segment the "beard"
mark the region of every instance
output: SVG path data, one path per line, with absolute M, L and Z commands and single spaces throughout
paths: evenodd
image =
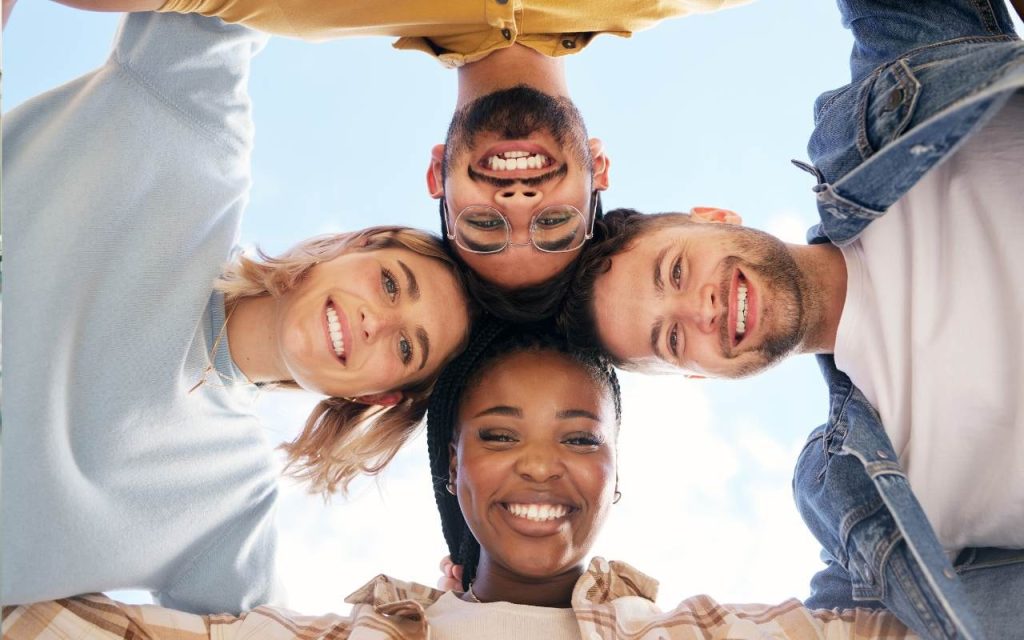
M 479 98 L 457 110 L 454 114 L 448 130 L 442 170 L 443 176 L 447 177 L 452 162 L 474 146 L 477 137 L 483 133 L 491 133 L 508 140 L 525 139 L 535 132 L 547 132 L 571 160 L 581 167 L 589 169 L 592 164 L 586 129 L 581 115 L 570 99 L 550 95 L 524 85 L 514 87 L 493 92 Z
M 807 332 L 806 307 L 815 294 L 808 287 L 807 280 L 785 246 L 779 239 L 758 230 L 741 227 L 733 227 L 728 230 L 736 235 L 733 239 L 737 252 L 744 257 L 731 256 L 724 261 L 726 269 L 720 291 L 721 299 L 727 299 L 734 268 L 738 266 L 744 272 L 758 275 L 771 306 L 765 306 L 765 317 L 759 318 L 761 323 L 774 319 L 773 331 L 767 335 L 761 345 L 751 352 L 756 356 L 751 360 L 747 350 L 734 353 L 728 323 L 721 323 L 720 338 L 724 353 L 728 359 L 746 355 L 744 363 L 729 377 L 746 377 L 767 369 L 791 354 L 802 342 Z

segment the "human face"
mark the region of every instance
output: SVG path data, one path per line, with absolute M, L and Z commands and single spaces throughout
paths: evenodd
M 616 463 L 614 406 L 608 390 L 577 364 L 562 355 L 550 352 L 513 354 L 495 363 L 465 395 L 459 411 L 458 436 L 451 455 L 451 474 L 461 508 L 471 531 L 481 545 L 481 567 L 532 578 L 547 578 L 580 568 L 607 516 L 615 488 Z
M 465 263 L 484 279 L 505 288 L 516 288 L 540 283 L 561 272 L 578 256 L 578 252 L 550 253 L 541 251 L 531 244 L 529 229 L 535 215 L 551 205 L 570 205 L 590 218 L 592 191 L 606 189 L 608 162 L 598 139 L 588 141 L 581 116 L 567 98 L 551 96 L 522 85 L 487 95 L 460 109 L 453 118 L 446 144 L 435 147 L 428 175 L 428 189 L 433 197 L 444 198 L 448 213 L 445 225 L 451 230 L 459 213 L 472 204 L 493 207 L 503 214 L 511 226 L 510 245 L 501 252 L 483 255 L 455 247 Z
M 628 249 L 612 258 L 610 270 L 595 280 L 593 307 L 600 341 L 614 356 L 641 368 L 657 368 L 664 365 L 698 375 L 739 378 L 763 370 L 795 350 L 806 333 L 806 281 L 784 243 L 765 233 L 735 225 L 692 222 L 680 215 L 677 224 L 669 222 L 639 236 Z
M 434 375 L 462 342 L 469 324 L 465 299 L 451 271 L 439 261 L 400 247 L 365 251 L 353 250 L 311 268 L 299 285 L 279 298 L 276 317 L 279 357 L 292 380 L 307 390 L 330 396 L 353 397 L 398 390 Z

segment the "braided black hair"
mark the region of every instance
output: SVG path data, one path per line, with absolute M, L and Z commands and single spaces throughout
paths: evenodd
M 604 354 L 600 351 L 570 347 L 564 336 L 555 331 L 552 324 L 511 324 L 490 317 L 477 323 L 467 349 L 444 369 L 438 378 L 431 397 L 427 417 L 427 439 L 435 500 L 440 514 L 443 532 L 453 562 L 463 566 L 463 588 L 467 590 L 475 578 L 481 548 L 467 525 L 456 496 L 448 493 L 450 455 L 448 446 L 454 439 L 462 397 L 479 379 L 488 367 L 500 358 L 522 352 L 554 351 L 568 357 L 583 367 L 594 380 L 606 385 L 612 396 L 617 425 L 621 418 L 621 396 L 617 376 Z

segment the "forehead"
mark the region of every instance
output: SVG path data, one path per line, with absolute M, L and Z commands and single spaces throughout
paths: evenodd
M 503 356 L 489 364 L 466 391 L 460 407 L 460 419 L 467 419 L 481 410 L 494 406 L 504 405 L 521 409 L 527 415 L 544 415 L 571 408 L 586 409 L 601 416 L 603 424 L 614 425 L 614 407 L 610 390 L 586 368 L 566 355 L 552 351 L 525 351 Z

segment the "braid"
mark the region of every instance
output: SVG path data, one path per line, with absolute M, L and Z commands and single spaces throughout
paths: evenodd
M 565 355 L 584 368 L 594 380 L 604 384 L 613 397 L 616 425 L 621 420 L 621 401 L 618 379 L 612 366 L 602 352 L 569 347 L 565 338 L 556 332 L 552 324 L 514 325 L 488 316 L 477 323 L 466 350 L 446 366 L 439 376 L 431 396 L 427 416 L 427 442 L 435 500 L 441 519 L 442 529 L 452 561 L 463 566 L 463 589 L 467 589 L 475 578 L 480 555 L 480 546 L 466 522 L 457 498 L 446 491 L 450 476 L 450 458 L 449 445 L 454 442 L 458 421 L 458 413 L 463 395 L 483 374 L 490 364 L 505 356 L 524 351 L 553 351 Z

